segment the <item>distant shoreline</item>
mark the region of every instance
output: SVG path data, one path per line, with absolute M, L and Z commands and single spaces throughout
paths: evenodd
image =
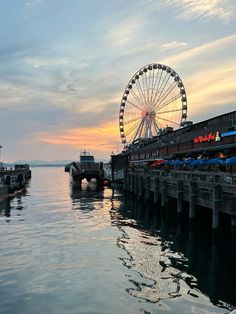
M 66 165 L 60 164 L 52 164 L 48 165 L 47 164 L 43 165 L 30 165 L 30 167 L 64 167 L 67 165 L 65 164 Z

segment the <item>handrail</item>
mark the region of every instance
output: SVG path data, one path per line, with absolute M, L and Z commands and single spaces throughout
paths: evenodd
M 227 184 L 236 184 L 236 173 L 224 172 L 217 171 L 211 172 L 202 171 L 194 170 L 196 171 L 167 170 L 162 169 L 156 170 L 152 170 L 145 168 L 136 168 L 134 169 L 128 169 L 129 173 L 143 173 L 152 177 L 156 176 L 174 178 L 174 179 L 193 180 L 201 181 L 218 183 Z

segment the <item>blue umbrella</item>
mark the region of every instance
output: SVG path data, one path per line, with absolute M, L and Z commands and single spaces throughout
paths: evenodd
M 192 160 L 190 164 L 193 165 L 202 165 L 207 164 L 207 161 L 202 159 L 195 159 L 197 160 Z
M 183 163 L 186 164 L 192 164 L 190 163 L 194 160 L 190 159 L 186 159 L 188 160 L 184 160 Z
M 173 160 L 170 160 L 166 161 L 166 164 L 170 165 L 174 165 L 175 163 L 175 161 Z
M 183 163 L 183 161 L 181 160 L 173 160 L 171 164 L 174 165 L 182 165 Z
M 229 158 L 226 160 L 226 164 L 236 164 L 236 157 L 233 157 Z
M 207 162 L 207 164 L 224 164 L 225 162 L 223 159 L 219 158 L 211 158 L 213 159 L 209 159 Z

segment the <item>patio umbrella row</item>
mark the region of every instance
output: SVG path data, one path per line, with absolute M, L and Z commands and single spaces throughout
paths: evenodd
M 213 158 L 208 160 L 204 159 L 197 159 L 177 160 L 170 160 L 158 159 L 154 161 L 150 164 L 150 167 L 154 168 L 159 166 L 163 164 L 172 165 L 216 165 L 220 164 L 225 165 L 236 165 L 236 157 L 232 157 L 227 159 L 226 160 L 221 158 Z
M 226 164 L 224 165 L 236 164 L 236 157 L 232 157 L 225 160 L 220 158 L 213 158 L 208 160 L 204 159 L 198 159 L 194 160 L 190 159 L 186 160 L 180 160 L 168 161 L 167 163 L 171 165 L 188 165 L 186 164 L 195 165 L 209 165 Z

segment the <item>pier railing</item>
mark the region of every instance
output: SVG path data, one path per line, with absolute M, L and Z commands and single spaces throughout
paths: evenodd
M 199 171 L 197 170 L 193 171 L 171 170 L 153 170 L 145 168 L 136 168 L 134 169 L 129 169 L 128 173 L 133 174 L 141 174 L 145 176 L 156 177 L 164 177 L 176 179 L 180 179 L 189 181 L 194 180 L 207 182 L 212 183 L 229 184 L 236 185 L 236 173 L 224 172 L 215 172 Z

